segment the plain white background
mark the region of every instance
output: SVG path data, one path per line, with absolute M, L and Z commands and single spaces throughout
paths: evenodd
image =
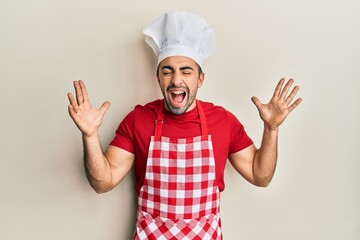
M 204 65 L 206 81 L 199 93 L 199 98 L 221 105 L 234 113 L 245 126 L 248 133 L 259 146 L 262 133 L 262 123 L 250 99 L 254 94 L 264 101 L 268 101 L 278 80 L 282 77 L 294 77 L 301 88 L 299 95 L 305 100 L 289 117 L 280 130 L 278 167 L 272 183 L 267 189 L 257 188 L 244 181 L 228 164 L 226 168 L 226 188 L 222 195 L 221 209 L 225 239 L 278 240 L 298 239 L 351 240 L 360 239 L 360 178 L 359 174 L 360 116 L 360 47 L 360 5 L 358 0 L 306 1 L 275 0 L 271 1 L 158 1 L 95 1 L 1 0 L 0 5 L 0 202 L 0 239 L 9 240 L 28 239 L 111 240 L 130 239 L 134 229 L 135 203 L 132 175 L 128 176 L 111 192 L 99 196 L 88 185 L 83 168 L 81 135 L 68 115 L 66 93 L 72 90 L 72 80 L 83 79 L 87 84 L 93 105 L 99 107 L 103 101 L 109 100 L 112 104 L 105 117 L 100 133 L 103 147 L 107 146 L 121 120 L 135 105 L 161 97 L 154 75 L 154 58 L 150 49 L 145 45 L 142 30 L 148 23 L 166 11 L 175 9 L 189 11 L 204 16 L 215 29 L 218 50 Z

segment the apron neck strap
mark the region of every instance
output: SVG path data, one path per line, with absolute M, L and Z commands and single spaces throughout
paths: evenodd
M 155 121 L 155 137 L 160 137 L 162 132 L 162 127 L 164 120 L 163 107 L 164 109 L 164 100 L 162 100 L 161 102 L 160 100 L 160 105 L 157 113 L 157 117 Z
M 160 100 L 160 105 L 157 113 L 157 117 L 155 121 L 155 137 L 161 137 L 162 132 L 162 128 L 164 121 L 164 116 L 163 112 L 164 104 L 164 100 L 162 100 L 161 102 Z M 205 136 L 209 135 L 208 134 L 208 131 L 206 119 L 204 112 L 200 103 L 197 99 L 196 102 L 196 107 L 197 107 L 200 119 L 202 135 Z
M 207 136 L 208 135 L 208 131 L 206 118 L 201 104 L 197 99 L 196 102 L 196 106 L 197 106 L 200 119 L 201 125 L 202 134 L 203 136 Z

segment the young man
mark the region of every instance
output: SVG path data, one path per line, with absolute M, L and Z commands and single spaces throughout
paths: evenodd
M 105 113 L 110 105 L 107 101 L 98 109 L 94 109 L 90 104 L 85 85 L 82 81 L 75 81 L 76 100 L 69 92 L 69 114 L 82 133 L 85 152 L 85 166 L 90 184 L 99 193 L 109 191 L 118 184 L 134 165 L 138 205 L 136 229 L 133 239 L 222 239 L 219 205 L 220 193 L 224 188 L 224 170 L 227 158 L 239 173 L 253 185 L 266 187 L 270 182 L 276 169 L 278 128 L 292 110 L 301 102 L 300 98 L 292 102 L 299 88 L 295 86 L 291 91 L 292 78 L 285 85 L 285 79 L 280 80 L 269 103 L 263 105 L 256 97 L 252 98 L 264 123 L 264 128 L 261 146 L 257 149 L 235 116 L 221 107 L 196 99 L 197 92 L 205 80 L 201 68 L 203 60 L 215 50 L 213 31 L 203 18 L 189 13 L 176 11 L 166 13 L 150 24 L 143 32 L 147 35 L 146 41 L 153 49 L 158 59 L 157 79 L 164 99 L 151 102 L 143 106 L 136 106 L 120 124 L 115 137 L 105 152 L 102 151 L 98 135 L 98 131 Z

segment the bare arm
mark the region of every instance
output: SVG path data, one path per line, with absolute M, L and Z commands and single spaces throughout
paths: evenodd
M 299 88 L 298 86 L 295 86 L 292 91 L 288 94 L 291 86 L 295 80 L 291 79 L 286 83 L 284 89 L 283 86 L 286 79 L 281 79 L 278 84 L 275 90 L 272 98 L 268 104 L 263 104 L 255 97 L 251 98 L 258 109 L 260 116 L 264 123 L 264 129 L 260 148 L 258 149 L 253 145 L 241 151 L 230 155 L 229 158 L 235 169 L 246 179 L 254 185 L 266 187 L 270 182 L 274 174 L 277 160 L 277 148 L 279 127 L 283 122 L 291 111 L 297 107 L 303 99 L 299 98 L 291 104 Z
M 127 174 L 130 170 L 133 164 L 135 155 L 120 148 L 116 147 L 110 145 L 103 154 L 102 150 L 98 135 L 87 137 L 83 135 L 84 155 L 84 162 L 85 168 L 89 182 L 93 189 L 98 193 L 103 193 L 109 191 L 115 187 Z
M 110 190 L 117 185 L 130 170 L 134 160 L 134 155 L 131 153 L 116 147 L 109 146 L 104 155 L 98 135 L 98 129 L 106 112 L 110 105 L 110 102 L 105 102 L 99 109 L 95 109 L 91 106 L 86 89 L 85 84 L 81 81 L 74 81 L 74 86 L 76 94 L 76 101 L 71 93 L 68 93 L 68 97 L 70 102 L 68 109 L 71 117 L 79 129 L 82 133 L 84 149 L 84 163 L 88 179 L 90 184 L 95 191 L 99 193 L 105 192 Z

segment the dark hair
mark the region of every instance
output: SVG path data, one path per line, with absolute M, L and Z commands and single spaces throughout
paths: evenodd
M 199 64 L 196 63 L 198 70 L 198 77 L 201 77 L 199 76 L 203 73 L 202 69 Z M 159 69 L 160 63 L 157 67 L 156 73 L 157 77 L 159 74 Z

